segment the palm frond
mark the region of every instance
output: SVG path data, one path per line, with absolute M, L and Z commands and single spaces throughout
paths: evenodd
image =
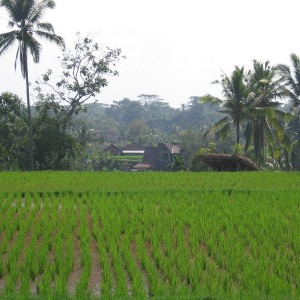
M 5 8 L 8 14 L 12 20 L 13 21 L 17 21 L 17 22 L 20 20 L 16 20 L 15 17 L 16 11 L 15 7 L 16 8 L 14 4 L 12 3 L 16 1 L 8 0 L 1 0 L 0 5 L 0 6 Z
M 226 116 L 220 120 L 216 123 L 204 134 L 204 139 L 209 133 L 213 133 L 215 132 L 226 125 L 226 124 L 231 122 L 232 120 L 227 116 Z
M 282 64 L 278 65 L 277 64 L 276 68 L 283 77 L 285 81 L 285 86 L 289 87 L 293 90 L 295 91 L 299 89 L 299 88 L 294 80 L 293 76 L 292 75 L 290 67 L 286 65 Z
M 205 95 L 200 97 L 200 102 L 205 103 L 207 103 L 215 105 L 220 105 L 222 104 L 222 100 L 209 94 Z
M 226 125 L 225 123 L 225 127 L 224 125 L 220 130 L 216 131 L 216 133 L 217 137 L 221 137 L 223 140 L 229 135 L 231 127 L 231 123 L 227 123 Z
M 21 41 L 19 44 L 18 50 L 17 52 L 18 58 L 16 55 L 16 61 L 19 58 L 21 70 L 22 75 L 25 79 L 26 73 L 26 69 L 25 65 L 27 64 L 27 50 L 24 46 L 24 41 Z M 16 67 L 16 62 L 15 65 Z
M 12 22 L 13 21 L 8 21 L 8 27 L 12 28 L 15 27 L 16 23 Z
M 21 13 L 23 17 L 21 18 L 24 19 L 29 20 L 31 12 L 35 9 L 36 3 L 35 5 L 35 0 L 23 0 L 23 5 L 22 9 L 20 13 Z
M 45 31 L 50 32 L 54 33 L 54 28 L 52 24 L 50 23 L 42 22 L 44 23 L 38 23 L 36 24 L 38 29 L 47 30 Z
M 41 1 L 32 7 L 30 14 L 28 17 L 28 21 L 29 19 L 32 24 L 36 23 L 43 17 L 44 13 L 44 11 L 48 8 L 53 9 L 55 6 L 55 2 L 52 0 L 45 0 Z
M 11 31 L 9 32 L 0 34 L 0 55 L 2 55 L 4 53 L 12 46 L 16 39 L 16 34 L 17 36 L 18 31 Z
M 31 6 L 34 5 L 34 0 L 3 0 L 1 1 L 1 5 L 5 8 L 9 15 L 11 20 L 15 23 L 17 23 L 27 19 L 29 11 Z
M 289 113 L 291 112 L 286 112 L 282 110 L 278 109 L 274 110 L 274 112 L 276 116 L 277 119 L 280 120 L 285 121 L 285 122 L 289 121 L 293 118 L 293 114 Z
M 289 152 L 291 151 L 292 147 L 292 142 L 289 135 L 285 132 L 284 131 L 284 135 L 281 141 L 281 143 L 284 149 L 288 151 Z
M 62 37 L 57 35 L 53 33 L 51 33 L 44 31 L 39 30 L 35 30 L 35 32 L 38 36 L 46 39 L 51 42 L 53 42 L 59 46 L 63 48 L 65 47 L 65 43 L 63 38 Z
M 280 142 L 283 138 L 285 130 L 284 125 L 279 119 L 275 118 L 268 120 L 268 123 L 272 129 L 274 133 L 274 136 L 275 134 Z
M 291 54 L 291 59 L 293 67 L 293 72 L 295 80 L 295 87 L 294 92 L 298 92 L 296 93 L 299 97 L 300 95 L 300 58 L 294 53 Z
M 29 37 L 26 42 L 26 45 L 29 49 L 32 56 L 34 62 L 37 63 L 38 63 L 40 59 L 41 45 L 32 35 L 30 39 Z
M 278 65 L 277 67 L 279 71 L 282 75 L 284 77 L 286 90 L 285 91 L 285 96 L 289 98 L 289 100 L 291 100 L 293 106 L 296 107 L 300 104 L 300 98 L 299 100 L 300 94 L 300 59 L 296 54 L 292 53 L 290 57 L 292 62 L 293 72 L 291 70 L 287 65 Z
M 15 62 L 14 67 L 15 65 L 15 71 L 17 68 L 17 62 L 19 58 L 20 52 L 20 44 L 19 46 L 16 53 Z
M 276 140 L 274 131 L 272 130 L 272 126 L 268 123 L 270 122 L 265 122 L 264 130 L 266 138 L 267 138 L 269 144 L 275 145 L 276 144 Z

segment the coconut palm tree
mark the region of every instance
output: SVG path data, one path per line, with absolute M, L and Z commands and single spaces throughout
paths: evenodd
M 226 137 L 229 133 L 232 126 L 234 126 L 236 133 L 236 143 L 239 144 L 240 142 L 240 134 L 241 124 L 244 119 L 247 118 L 247 106 L 249 94 L 249 90 L 247 86 L 247 81 L 248 73 L 245 72 L 244 68 L 235 67 L 235 68 L 230 77 L 225 74 L 223 74 L 221 81 L 216 81 L 213 83 L 220 83 L 222 87 L 222 92 L 225 98 L 226 99 L 221 99 L 208 95 L 201 98 L 202 101 L 207 102 L 219 104 L 223 108 L 218 112 L 227 115 L 215 124 L 206 132 L 204 136 L 211 132 L 215 132 L 219 134 L 223 137 Z
M 287 96 L 291 103 L 293 118 L 288 127 L 288 130 L 292 133 L 291 135 L 295 137 L 294 140 L 293 155 L 295 158 L 294 164 L 296 170 L 300 170 L 300 57 L 293 53 L 290 56 L 292 66 L 292 70 L 289 66 L 282 64 L 278 65 L 277 68 L 281 74 L 284 78 L 285 87 L 287 88 L 286 92 Z
M 63 38 L 55 34 L 52 24 L 41 21 L 46 9 L 53 9 L 55 6 L 55 2 L 51 0 L 43 0 L 39 2 L 35 0 L 0 0 L 0 6 L 5 8 L 10 18 L 10 20 L 8 24 L 13 30 L 0 34 L 0 55 L 10 49 L 13 44 L 17 43 L 18 45 L 15 61 L 15 69 L 19 60 L 22 73 L 26 83 L 26 92 L 28 116 L 29 128 L 29 142 L 30 170 L 34 170 L 33 157 L 32 126 L 29 92 L 28 63 L 28 58 L 30 54 L 36 64 L 40 59 L 41 45 L 37 38 L 44 38 L 51 42 L 53 42 L 62 47 L 64 47 L 64 42 Z
M 282 120 L 286 120 L 289 116 L 289 114 L 279 109 L 281 103 L 276 100 L 284 97 L 286 93 L 283 87 L 283 78 L 278 74 L 277 69 L 271 66 L 268 61 L 263 63 L 255 60 L 253 62 L 253 70 L 250 75 L 249 86 L 250 91 L 249 108 L 250 117 L 247 123 L 245 131 L 246 143 L 246 151 L 251 143 L 253 143 L 256 160 L 259 166 L 265 163 L 266 155 L 266 147 L 267 143 L 274 145 L 280 141 L 284 141 L 285 135 L 284 128 Z

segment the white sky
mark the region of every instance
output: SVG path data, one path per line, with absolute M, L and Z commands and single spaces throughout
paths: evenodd
M 118 69 L 120 73 L 119 77 L 110 79 L 110 83 L 97 98 L 101 102 L 108 103 L 128 97 L 134 100 L 140 94 L 157 94 L 175 108 L 186 102 L 190 96 L 199 96 L 208 93 L 220 96 L 220 86 L 210 85 L 213 80 L 220 78 L 221 70 L 228 74 L 232 72 L 234 65 L 250 67 L 253 59 L 268 60 L 273 64 L 282 63 L 289 64 L 289 54 L 294 52 L 300 55 L 300 32 L 299 17 L 300 5 L 299 0 L 205 0 L 89 0 L 56 0 L 56 8 L 47 12 L 43 20 L 54 24 L 55 32 L 64 37 L 69 48 L 73 47 L 76 31 L 84 34 L 93 33 L 96 41 L 105 46 L 120 47 L 127 58 L 119 64 Z M 16 50 L 12 48 L 12 52 L 0 57 L 0 92 L 5 91 L 15 92 L 25 100 L 25 84 L 18 69 L 14 71 L 14 59 Z M 30 63 L 30 79 L 32 83 L 49 68 L 57 68 L 59 49 L 43 40 L 43 50 L 39 66 Z M 0 18 L 0 32 L 8 31 L 7 22 Z M 4 9 L 0 9 L 0 17 L 7 17 Z

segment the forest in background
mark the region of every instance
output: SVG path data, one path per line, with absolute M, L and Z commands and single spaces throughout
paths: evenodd
M 127 98 L 117 101 L 110 105 L 99 103 L 84 104 L 80 112 L 72 117 L 68 122 L 68 129 L 64 132 L 62 115 L 46 102 L 40 102 L 32 108 L 33 114 L 33 126 L 35 169 L 40 170 L 94 170 L 98 171 L 123 169 L 125 165 L 112 160 L 109 154 L 102 151 L 106 146 L 112 143 L 122 148 L 132 142 L 136 142 L 142 146 L 155 146 L 161 142 L 181 144 L 181 154 L 186 168 L 193 170 L 197 166 L 193 166 L 193 158 L 196 153 L 233 153 L 237 151 L 235 141 L 235 135 L 233 131 L 225 139 L 211 132 L 204 138 L 205 133 L 222 117 L 219 104 L 203 103 L 200 96 L 193 96 L 179 108 L 172 107 L 157 95 L 139 95 L 135 101 Z M 10 93 L 1 94 L 1 99 L 10 99 L 16 106 L 8 108 L 16 111 L 10 117 L 11 127 L 2 123 L 1 129 L 4 134 L 9 135 L 10 139 L 2 139 L 3 143 L 7 150 L 7 161 L 3 160 L 5 153 L 2 146 L 2 170 L 26 170 L 27 154 L 26 148 L 27 138 L 26 108 L 22 102 L 17 96 Z M 117 140 L 110 140 L 107 136 L 112 133 Z M 288 106 L 283 106 L 282 109 L 289 110 Z M 203 167 L 198 167 L 199 170 L 207 170 Z M 242 137 L 242 144 L 246 139 Z

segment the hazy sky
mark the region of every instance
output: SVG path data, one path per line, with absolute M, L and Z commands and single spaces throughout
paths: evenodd
M 211 84 L 212 80 L 219 79 L 222 71 L 230 75 L 235 65 L 250 67 L 254 58 L 262 61 L 269 60 L 272 64 L 283 63 L 289 64 L 289 54 L 294 52 L 300 55 L 300 34 L 299 15 L 300 5 L 299 0 L 206 0 L 148 0 L 56 0 L 56 8 L 47 12 L 43 19 L 54 24 L 56 33 L 64 37 L 70 49 L 73 45 L 77 31 L 83 34 L 91 33 L 96 41 L 105 46 L 120 47 L 127 58 L 118 65 L 120 76 L 111 79 L 109 84 L 97 98 L 101 102 L 108 103 L 128 97 L 134 100 L 140 94 L 157 94 L 171 105 L 177 107 L 186 102 L 190 96 L 198 96 L 208 93 L 220 95 L 220 87 Z M 25 84 L 18 69 L 14 71 L 14 57 L 17 49 L 12 49 L 12 53 L 0 57 L 0 91 L 10 91 L 20 95 L 25 101 Z M 59 50 L 44 40 L 40 64 L 36 66 L 30 61 L 30 79 L 32 83 L 49 68 L 56 68 Z M 0 18 L 0 33 L 8 30 L 6 20 Z M 4 9 L 0 9 L 0 17 L 8 18 Z

